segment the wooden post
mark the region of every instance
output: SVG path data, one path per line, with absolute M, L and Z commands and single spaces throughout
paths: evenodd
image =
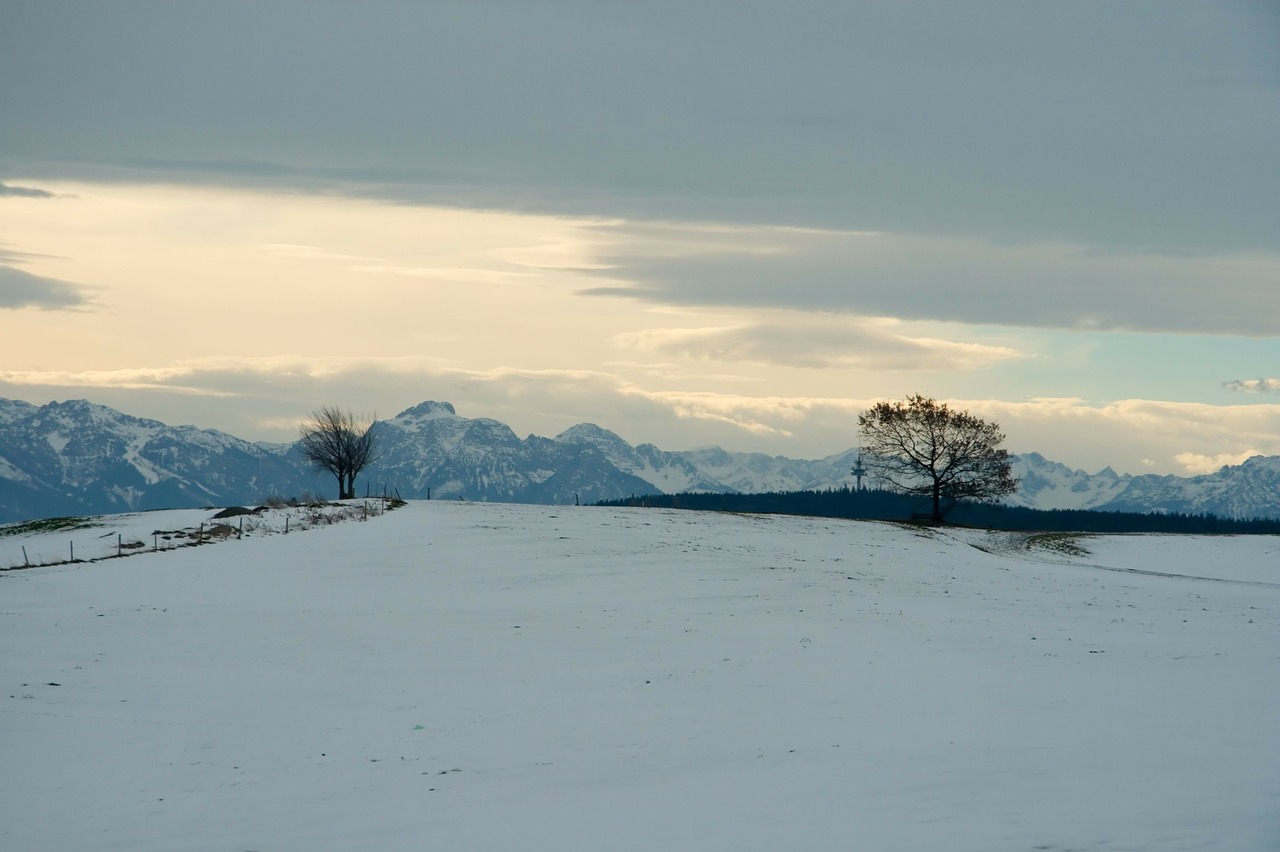
M 290 516 L 286 514 L 286 520 L 284 532 L 287 535 L 289 531 L 289 524 Z
M 119 558 L 122 554 L 122 536 L 118 532 L 117 539 L 117 555 Z
M 238 540 L 242 539 L 243 533 L 243 523 L 244 519 L 243 514 L 240 518 L 239 523 Z
M 29 568 L 30 566 L 29 558 L 24 544 L 22 547 L 24 558 L 24 565 Z
M 204 527 L 203 521 L 200 525 L 198 534 L 197 543 L 198 544 L 202 543 L 203 539 Z
M 70 561 L 75 562 L 74 549 L 74 541 L 69 542 L 70 546 Z

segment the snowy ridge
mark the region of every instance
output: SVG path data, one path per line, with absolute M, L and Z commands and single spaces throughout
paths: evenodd
M 500 420 L 461 417 L 450 403 L 427 401 L 374 424 L 381 443 L 380 458 L 358 480 L 357 493 L 398 492 L 402 497 L 561 504 L 676 492 L 749 493 L 830 489 L 850 486 L 856 450 L 812 460 L 727 451 L 717 447 L 669 452 L 648 443 L 633 446 L 617 434 L 594 424 L 577 424 L 551 439 L 532 435 L 522 439 Z M 220 432 L 135 418 L 106 407 L 78 401 L 39 406 L 0 399 L 0 522 L 47 516 L 260 501 L 271 495 L 327 494 L 333 489 L 327 478 L 311 469 L 295 445 L 257 445 Z M 1009 503 L 1033 508 L 1207 514 L 1239 519 L 1280 518 L 1280 457 L 1257 457 L 1209 475 L 1192 477 L 1118 475 L 1108 468 L 1090 475 L 1031 453 L 1013 457 L 1014 474 L 1022 484 Z
M 594 502 L 609 496 L 644 493 L 652 488 L 651 484 L 616 467 L 595 445 L 560 442 L 536 436 L 520 439 L 507 425 L 493 419 L 460 417 L 449 403 L 426 402 L 375 425 L 380 445 L 379 460 L 367 473 L 375 491 L 380 491 L 379 483 L 389 483 L 402 497 L 542 503 Z
M 35 406 L 0 399 L 0 522 L 55 515 L 94 514 L 113 511 L 234 503 L 290 489 L 296 493 L 300 479 L 298 467 L 261 448 L 216 430 L 202 430 L 189 426 L 172 427 L 157 421 L 138 418 L 81 400 Z
M 1012 457 L 1013 474 L 1019 481 L 1019 490 L 1008 499 L 1008 504 L 1041 509 L 1097 509 L 1107 505 L 1125 491 L 1134 478 L 1130 475 L 1120 476 L 1109 468 L 1092 475 L 1046 459 L 1037 452 Z
M 1209 513 L 1231 518 L 1280 517 L 1277 504 L 1280 500 L 1280 457 L 1255 456 L 1238 465 L 1224 467 L 1215 473 L 1186 478 L 1150 475 L 1135 477 L 1116 498 L 1105 504 L 1105 508 L 1121 511 L 1158 511 L 1194 514 Z

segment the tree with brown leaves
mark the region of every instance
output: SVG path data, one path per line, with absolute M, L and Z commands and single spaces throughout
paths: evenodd
M 946 404 L 918 394 L 899 402 L 880 402 L 858 417 L 864 448 L 869 455 L 868 469 L 892 491 L 932 497 L 932 521 L 942 523 L 946 512 L 961 500 L 992 501 L 1017 490 L 1018 482 L 1012 477 L 1008 451 L 999 447 L 1005 437 L 997 425 L 964 411 L 953 410 Z

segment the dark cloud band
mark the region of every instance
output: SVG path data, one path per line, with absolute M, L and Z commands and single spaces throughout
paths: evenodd
M 11 185 L 0 182 L 0 197 L 43 198 L 52 198 L 56 195 L 48 190 L 32 187 L 15 185 Z
M 36 308 L 50 310 L 78 308 L 88 303 L 82 291 L 77 285 L 56 279 L 48 278 L 23 271 L 10 266 L 0 265 L 0 309 Z

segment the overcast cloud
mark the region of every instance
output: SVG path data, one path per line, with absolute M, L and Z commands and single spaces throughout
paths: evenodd
M 688 218 L 982 236 L 1182 253 L 1277 250 L 1276 208 L 1280 13 L 1269 3 L 860 3 L 841 0 L 608 3 L 582 2 L 256 3 L 153 2 L 63 3 L 15 0 L 0 10 L 0 74 L 24 84 L 0 88 L 5 155 L 11 159 L 207 168 L 264 176 L 347 174 L 423 197 L 485 191 L 509 204 L 651 218 Z
M 756 229 L 717 233 L 716 246 L 701 246 L 706 237 L 695 232 L 690 240 L 673 227 L 666 247 L 649 245 L 643 255 L 615 256 L 602 252 L 599 276 L 632 282 L 584 290 L 585 295 L 627 296 L 667 304 L 770 307 L 846 312 L 861 315 L 1066 329 L 1196 332 L 1233 335 L 1273 335 L 1280 325 L 1280 254 L 1175 256 L 1091 251 L 1083 245 L 998 243 L 970 238 Z

